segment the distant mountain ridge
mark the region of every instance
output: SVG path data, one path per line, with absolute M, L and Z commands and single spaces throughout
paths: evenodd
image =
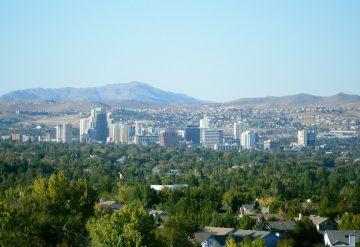
M 129 83 L 125 83 L 111 84 L 100 87 L 80 88 L 67 87 L 65 88 L 34 88 L 14 91 L 3 95 L 0 98 L 2 100 L 51 100 L 59 102 L 66 101 L 96 101 L 105 103 L 110 102 L 135 101 L 156 104 L 198 104 L 203 101 L 181 94 L 161 90 L 141 82 L 131 82 Z
M 233 101 L 227 103 L 230 105 L 264 105 L 281 106 L 302 105 L 332 105 L 352 103 L 360 103 L 360 96 L 356 95 L 341 93 L 331 96 L 316 96 L 308 94 L 302 93 L 294 95 L 286 96 L 271 96 L 255 98 L 243 98 Z

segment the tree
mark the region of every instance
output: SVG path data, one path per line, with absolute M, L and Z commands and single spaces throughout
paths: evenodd
M 86 220 L 93 214 L 93 207 L 95 200 L 95 193 L 87 183 L 83 180 L 78 180 L 71 184 L 62 172 L 52 175 L 48 181 L 41 177 L 38 177 L 33 184 L 22 189 L 10 189 L 5 192 L 5 196 L 0 201 L 0 245 L 6 245 L 25 246 L 29 245 L 44 246 L 68 245 L 85 246 L 86 242 L 87 233 L 85 229 Z M 25 239 L 27 243 L 21 242 Z
M 194 245 L 191 240 L 193 237 L 193 233 L 196 229 L 195 225 L 191 224 L 187 218 L 180 216 L 170 216 L 164 223 L 162 227 L 159 231 L 159 239 L 162 243 L 161 246 L 172 247 L 193 247 Z
M 264 239 L 260 238 L 256 238 L 252 243 L 252 247 L 266 247 Z
M 254 226 L 256 222 L 255 221 L 255 220 L 250 217 L 251 216 L 246 215 L 242 217 L 241 217 L 238 222 L 238 228 L 241 229 L 245 230 L 249 230 L 253 229 Z
M 269 229 L 269 228 L 266 221 L 265 221 L 264 217 L 261 217 L 260 219 L 259 217 L 255 224 L 253 228 L 255 230 L 261 231 L 265 231 Z
M 339 227 L 340 230 L 356 230 L 360 229 L 360 214 L 344 214 L 341 220 Z
M 283 240 L 279 240 L 277 243 L 277 247 L 294 247 L 295 245 L 295 244 L 294 240 L 290 239 L 285 239 Z
M 88 231 L 91 239 L 92 245 L 97 246 L 117 246 L 130 247 L 134 246 L 138 247 L 143 246 L 156 246 L 156 241 L 154 232 L 155 230 L 154 221 L 151 215 L 146 212 L 145 209 L 138 205 L 129 205 L 110 215 L 106 214 L 98 218 L 91 218 L 86 225 Z
M 237 212 L 237 211 L 243 202 L 241 193 L 233 188 L 231 188 L 226 192 L 224 193 L 222 199 L 222 203 L 227 205 L 231 206 L 232 210 L 234 213 Z
M 249 236 L 245 236 L 243 240 L 241 242 L 240 246 L 243 247 L 252 247 L 252 242 Z
M 229 237 L 226 241 L 226 243 L 225 247 L 240 247 L 240 246 L 235 240 L 233 236 Z
M 222 223 L 222 227 L 234 227 L 236 223 L 236 219 L 234 217 L 234 215 L 233 215 L 231 210 L 228 210 L 224 215 L 222 219 L 221 218 Z
M 294 229 L 294 240 L 299 244 L 302 246 L 306 246 L 314 244 L 321 243 L 322 241 L 322 235 L 318 232 L 316 227 L 311 220 L 307 217 L 303 217 L 302 219 L 296 222 L 296 225 Z

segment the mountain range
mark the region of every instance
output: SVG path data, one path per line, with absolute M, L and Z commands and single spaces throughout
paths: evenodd
M 203 101 L 181 94 L 161 90 L 153 87 L 145 83 L 137 82 L 131 82 L 129 83 L 125 83 L 111 84 L 100 87 L 80 88 L 67 87 L 65 88 L 35 88 L 22 90 L 18 90 L 5 94 L 0 97 L 0 100 L 12 101 L 23 100 L 31 101 L 34 100 L 49 100 L 58 102 L 71 101 L 85 101 L 109 103 L 129 102 L 129 101 L 156 104 L 198 104 Z
M 316 96 L 308 94 L 303 93 L 294 95 L 286 96 L 278 96 L 280 97 L 271 96 L 255 98 L 244 98 L 229 102 L 228 105 L 249 106 L 254 105 L 262 107 L 271 106 L 298 106 L 321 105 L 340 105 L 354 103 L 360 103 L 360 96 L 358 95 L 347 94 L 343 93 L 339 93 L 335 95 L 329 96 Z
M 33 101 L 39 100 L 61 102 L 98 102 L 103 104 L 114 105 L 121 103 L 129 105 L 144 104 L 155 104 L 159 105 L 170 104 L 182 104 L 186 105 L 203 104 L 207 102 L 182 94 L 164 91 L 141 82 L 111 84 L 100 87 L 78 88 L 69 87 L 63 88 L 37 88 L 18 90 L 2 95 L 0 100 L 7 101 Z M 277 97 L 273 96 L 254 98 L 243 98 L 225 103 L 223 104 L 241 107 L 242 106 L 262 107 L 283 106 L 298 106 L 321 105 L 340 105 L 354 103 L 360 103 L 360 96 L 342 93 L 331 96 L 316 96 L 302 93 L 294 95 Z

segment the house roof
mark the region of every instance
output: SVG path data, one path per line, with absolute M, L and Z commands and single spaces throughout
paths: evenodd
M 195 236 L 194 238 L 196 242 L 201 243 L 206 240 L 211 236 L 215 236 L 220 235 L 224 236 L 227 235 L 235 230 L 234 228 L 230 228 L 214 227 L 206 226 L 208 227 L 205 227 L 201 230 L 197 232 L 194 234 Z
M 113 210 L 119 210 L 122 206 L 121 204 L 115 201 L 100 200 L 100 206 L 102 209 L 111 208 Z
M 315 225 L 319 225 L 323 223 L 328 220 L 329 220 L 329 218 L 317 216 L 309 216 L 309 218 Z
M 279 214 L 258 214 L 252 213 L 247 215 L 256 220 L 262 217 L 266 219 L 267 220 L 272 217 L 278 219 L 276 220 L 284 221 L 284 219 L 283 215 Z
M 294 230 L 295 226 L 296 226 L 296 222 L 294 221 L 270 221 L 269 220 L 268 225 L 272 231 L 290 231 Z
M 229 235 L 213 235 L 208 238 L 211 239 L 211 243 L 210 245 L 211 247 L 216 246 L 226 246 L 226 242 L 229 237 Z M 238 243 L 240 243 L 243 239 L 245 237 L 241 236 L 233 236 L 234 240 Z
M 242 208 L 247 211 L 251 211 L 254 210 L 255 204 L 244 204 L 243 203 Z
M 343 244 L 348 244 L 349 242 L 349 237 L 350 235 L 354 235 L 356 239 L 356 242 L 360 242 L 360 230 L 327 230 L 324 235 L 327 235 L 332 245 L 338 244 L 336 245 Z
M 245 230 L 238 230 L 232 235 L 239 237 L 243 237 L 248 236 L 252 239 L 254 239 L 258 237 L 260 238 L 264 238 L 272 232 L 268 231 L 261 231 Z

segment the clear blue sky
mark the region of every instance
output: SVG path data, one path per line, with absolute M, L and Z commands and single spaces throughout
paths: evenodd
M 5 0 L 0 2 L 0 94 L 19 89 L 38 87 L 77 87 L 100 86 L 110 83 L 123 83 L 133 81 L 141 81 L 164 90 L 184 93 L 204 100 L 227 101 L 242 97 L 297 94 L 302 92 L 318 95 L 329 95 L 341 92 L 360 94 L 360 0 L 349 0 L 259 1 L 255 0 L 243 1 L 237 0 L 231 1 L 157 0 L 131 1 L 43 1 Z

